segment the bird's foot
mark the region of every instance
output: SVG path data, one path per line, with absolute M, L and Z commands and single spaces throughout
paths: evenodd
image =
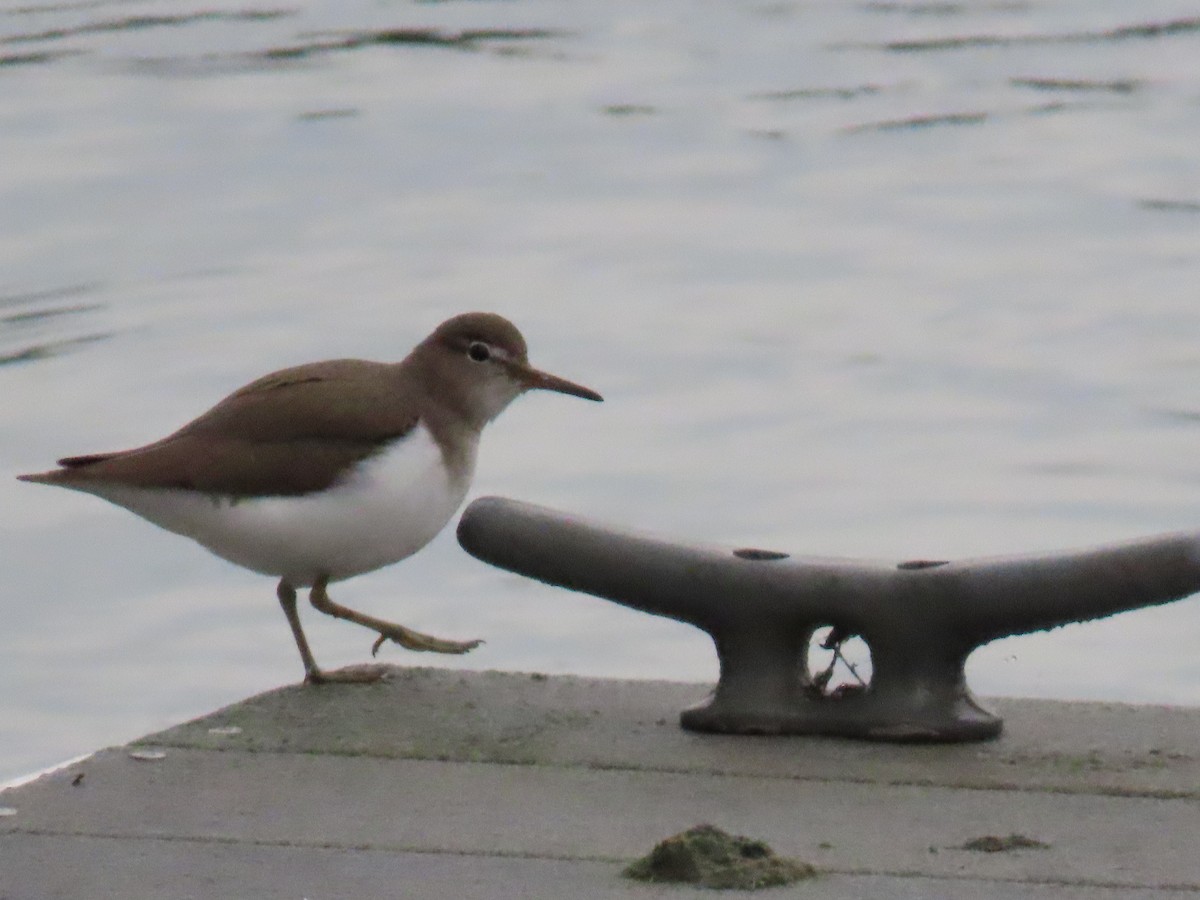
M 318 669 L 313 669 L 307 672 L 305 679 L 306 684 L 317 685 L 331 683 L 347 683 L 362 684 L 377 683 L 386 679 L 392 671 L 391 667 L 383 664 L 360 664 L 348 666 L 332 671 L 325 671 Z
M 386 641 L 391 640 L 410 650 L 448 654 L 464 654 L 483 644 L 483 640 L 453 641 L 438 638 L 398 625 L 390 624 L 388 628 L 379 630 L 379 635 L 372 647 L 372 656 L 376 656 L 380 648 Z

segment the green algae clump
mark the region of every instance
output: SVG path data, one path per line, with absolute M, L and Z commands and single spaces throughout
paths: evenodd
M 627 877 L 641 881 L 691 884 L 706 888 L 746 890 L 786 885 L 816 875 L 816 869 L 809 864 L 779 856 L 764 842 L 741 836 L 733 836 L 710 824 L 702 824 L 659 842 L 649 854 L 628 865 L 623 874 Z
M 958 849 L 992 853 L 1007 852 L 1022 849 L 1047 849 L 1050 845 L 1022 834 L 1013 833 L 1005 837 L 994 835 L 987 835 L 967 841 Z

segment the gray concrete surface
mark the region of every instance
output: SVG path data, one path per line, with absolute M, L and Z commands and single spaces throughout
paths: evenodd
M 661 839 L 703 821 L 768 841 L 779 851 L 816 864 L 820 877 L 764 896 L 818 898 L 1172 898 L 1200 894 L 1200 710 L 1034 701 L 993 701 L 1008 726 L 999 741 L 977 745 L 896 746 L 817 738 L 716 736 L 683 732 L 675 722 L 678 710 L 703 698 L 705 686 L 398 668 L 386 684 L 283 688 L 77 763 L 0 795 L 0 805 L 17 811 L 0 819 L 0 900 L 59 898 L 490 898 L 713 897 L 712 892 L 633 884 L 619 877 L 622 866 Z M 1047 848 L 994 853 L 961 849 L 968 839 L 1012 832 L 1039 839 Z M 150 748 L 166 755 L 142 761 L 130 755 Z

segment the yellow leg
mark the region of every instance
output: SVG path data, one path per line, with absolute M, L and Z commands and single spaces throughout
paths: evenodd
M 323 577 L 315 581 L 310 592 L 310 601 L 316 609 L 326 614 L 358 624 L 377 632 L 379 636 L 372 648 L 373 656 L 385 641 L 391 640 L 410 650 L 452 654 L 463 654 L 482 644 L 481 639 L 461 642 L 441 639 L 371 616 L 356 611 L 336 603 L 328 596 L 327 589 L 328 579 Z
M 322 671 L 316 663 L 301 626 L 297 609 L 297 597 L 295 588 L 285 580 L 281 580 L 277 587 L 277 595 L 287 619 L 305 668 L 305 682 L 312 684 L 319 684 L 332 682 L 355 683 L 369 683 L 381 680 L 387 673 L 387 666 L 356 666 L 330 672 Z

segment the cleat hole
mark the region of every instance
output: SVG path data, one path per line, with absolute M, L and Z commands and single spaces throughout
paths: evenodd
M 873 672 L 871 652 L 868 643 L 848 627 L 823 624 L 818 626 L 812 631 L 805 651 L 803 688 L 808 695 L 819 698 L 844 699 L 864 692 L 869 689 Z
M 918 559 L 902 562 L 897 565 L 897 569 L 902 570 L 919 570 L 943 566 L 948 564 L 949 560 L 930 560 Z
M 739 558 L 754 561 L 762 561 L 777 560 L 787 558 L 790 554 L 776 551 L 754 548 L 740 548 L 733 551 L 734 555 Z

